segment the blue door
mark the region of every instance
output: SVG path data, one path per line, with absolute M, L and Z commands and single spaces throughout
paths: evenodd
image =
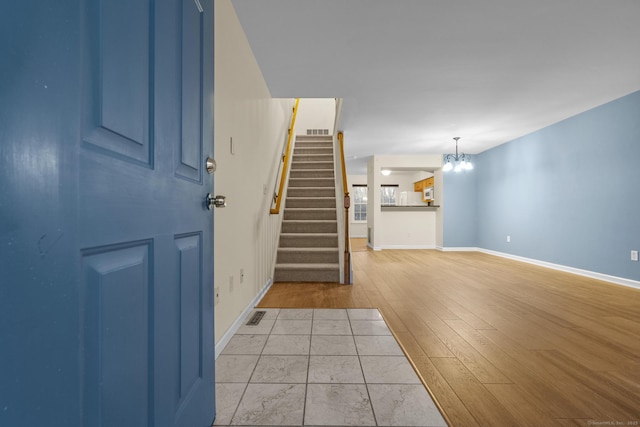
M 212 192 L 213 180 L 204 167 L 206 156 L 213 156 L 213 0 L 65 0 L 45 2 L 27 0 L 1 2 L 0 15 L 0 426 L 186 426 L 210 426 L 214 418 L 213 259 L 213 213 L 204 206 L 205 194 Z

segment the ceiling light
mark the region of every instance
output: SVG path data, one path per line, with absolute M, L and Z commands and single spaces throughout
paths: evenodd
M 386 169 L 382 169 L 381 172 L 382 175 L 387 176 L 391 174 L 391 170 Z
M 466 170 L 472 170 L 473 166 L 469 155 L 462 153 L 458 153 L 458 141 L 461 137 L 454 137 L 456 145 L 456 154 L 448 154 L 444 156 L 444 160 L 443 171 L 446 172 L 452 170 L 457 173 Z

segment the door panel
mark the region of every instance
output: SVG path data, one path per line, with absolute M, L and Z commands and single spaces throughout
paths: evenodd
M 209 427 L 214 419 L 213 264 L 213 213 L 204 207 L 204 196 L 213 190 L 213 176 L 203 173 L 204 157 L 213 155 L 213 0 L 61 0 L 53 4 L 26 2 L 3 2 L 0 11 L 0 44 L 10 66 L 2 70 L 0 106 L 0 184 L 4 197 L 0 199 L 0 258 L 3 282 L 0 288 L 0 327 L 4 345 L 0 355 L 0 426 Z
M 83 260 L 83 280 L 82 287 L 85 291 L 84 342 L 85 397 L 84 402 L 85 425 L 138 425 L 142 426 L 149 425 L 150 406 L 149 391 L 153 389 L 153 355 L 150 351 L 153 307 L 153 268 L 152 264 L 153 242 L 147 241 L 85 250 Z
M 153 74 L 153 65 L 149 62 L 153 58 L 154 40 L 153 26 L 151 24 L 153 10 L 146 0 L 131 1 L 125 0 L 103 1 L 88 1 L 87 32 L 84 40 L 87 57 L 85 64 L 85 121 L 83 139 L 94 148 L 105 151 L 129 161 L 139 162 L 146 165 L 153 165 L 153 144 L 152 131 L 153 91 L 151 85 Z
M 200 12 L 194 2 L 185 1 L 180 12 L 182 17 L 181 52 L 181 102 L 182 106 L 181 133 L 178 156 L 179 162 L 176 169 L 176 176 L 193 181 L 200 182 L 202 178 L 202 119 L 201 115 L 202 107 L 202 70 L 203 42 L 202 37 L 204 29 L 203 13 Z
M 202 263 L 201 244 L 202 234 L 196 234 L 176 237 L 176 246 L 178 253 L 179 266 L 180 312 L 180 400 L 184 399 L 194 387 L 197 380 L 201 379 L 202 373 L 202 362 L 201 341 L 203 340 L 201 324 L 201 294 L 201 273 Z

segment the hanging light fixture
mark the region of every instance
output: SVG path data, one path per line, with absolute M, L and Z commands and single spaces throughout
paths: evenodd
M 458 141 L 461 137 L 454 137 L 456 145 L 456 151 L 455 155 L 451 154 L 445 155 L 444 160 L 445 163 L 443 167 L 443 171 L 447 172 L 453 169 L 456 173 L 465 170 L 472 170 L 473 166 L 469 155 L 462 153 L 458 154 Z

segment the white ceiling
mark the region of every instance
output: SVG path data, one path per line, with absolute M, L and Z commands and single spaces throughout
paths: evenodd
M 231 0 L 273 97 L 344 98 L 341 126 L 345 133 L 345 147 L 349 173 L 365 173 L 366 157 L 376 154 L 433 154 L 454 151 L 453 136 L 460 136 L 460 150 L 475 154 L 640 89 L 640 0 Z

